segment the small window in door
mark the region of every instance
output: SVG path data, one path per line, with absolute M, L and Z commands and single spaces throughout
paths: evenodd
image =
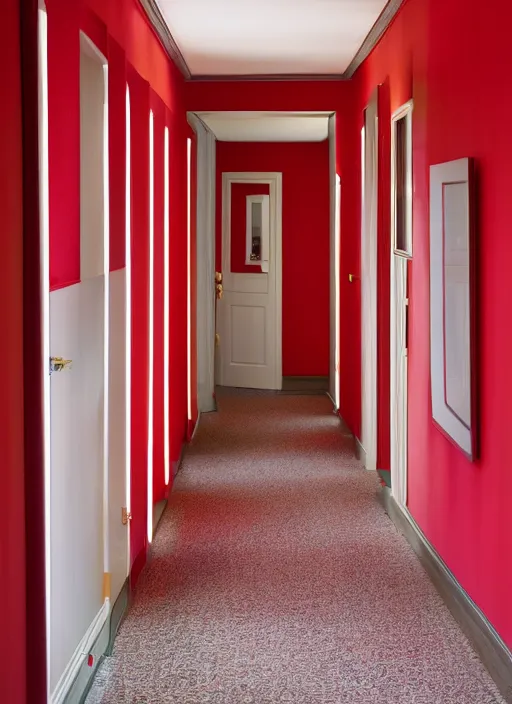
M 393 115 L 392 124 L 392 163 L 393 167 L 392 178 L 392 217 L 394 250 L 396 254 L 400 254 L 408 257 L 412 257 L 412 103 L 408 103 Z
M 262 228 L 263 206 L 263 196 L 247 196 L 247 226 L 246 249 L 246 265 L 257 265 L 261 263 L 262 245 Z

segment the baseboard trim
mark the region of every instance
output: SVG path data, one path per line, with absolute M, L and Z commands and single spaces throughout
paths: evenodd
M 168 500 L 165 498 L 155 504 L 153 508 L 153 537 L 155 536 L 157 529 L 163 514 L 167 505 Z
M 333 413 L 337 415 L 339 415 L 339 409 L 337 408 L 335 400 L 334 400 L 329 391 L 327 391 L 326 394 L 330 401 L 332 402 L 333 406 Z
M 508 704 L 512 704 L 512 653 L 480 609 L 465 591 L 425 536 L 408 511 L 399 506 L 387 488 L 380 488 L 378 497 L 388 515 L 395 525 L 403 534 L 415 552 L 450 611 L 471 643 Z
M 366 460 L 367 462 L 366 452 L 359 439 L 355 436 L 354 436 L 356 452 L 356 456 L 358 460 L 360 460 L 363 464 L 365 468 L 366 466 Z
M 74 653 L 56 686 L 51 698 L 52 704 L 65 704 L 77 701 L 76 697 L 72 696 L 76 683 L 79 679 L 85 664 L 89 669 L 93 669 L 87 663 L 88 654 L 92 652 L 95 644 L 101 637 L 109 620 L 110 608 L 110 601 L 106 599 L 78 645 Z
M 87 653 L 93 656 L 92 665 L 88 664 L 88 656 L 84 660 L 64 700 L 64 704 L 84 704 L 92 685 L 98 669 L 106 656 L 112 655 L 113 646 L 119 627 L 127 612 L 131 597 L 128 578 L 126 579 L 119 595 L 107 619 L 93 644 Z

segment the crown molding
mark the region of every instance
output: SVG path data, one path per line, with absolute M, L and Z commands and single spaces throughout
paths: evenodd
M 193 75 L 187 80 L 191 82 L 274 82 L 285 81 L 337 81 L 344 80 L 343 74 L 239 74 L 227 74 L 225 75 L 221 74 L 219 75 Z
M 191 79 L 191 74 L 188 66 L 164 19 L 158 6 L 157 0 L 139 0 L 140 4 L 145 12 L 161 43 L 169 56 L 183 75 L 185 79 Z
M 186 80 L 192 82 L 243 82 L 312 81 L 341 81 L 350 80 L 361 65 L 375 47 L 387 29 L 406 0 L 389 0 L 344 73 L 334 74 L 277 74 L 213 75 L 192 75 L 188 66 L 164 19 L 158 6 L 157 0 L 138 0 L 168 55 L 178 68 Z
M 387 29 L 406 0 L 389 0 L 383 10 L 370 30 L 362 44 L 344 73 L 343 78 L 347 80 L 351 79 L 357 70 L 375 47 Z

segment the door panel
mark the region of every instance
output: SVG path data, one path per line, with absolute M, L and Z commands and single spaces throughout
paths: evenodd
M 103 605 L 102 589 L 104 566 L 103 536 L 104 366 L 104 277 L 100 276 L 53 292 L 50 296 L 50 355 L 73 361 L 70 368 L 53 372 L 51 378 L 51 600 L 51 688 L 52 692 L 78 646 Z
M 110 273 L 110 295 L 109 384 L 109 512 L 109 564 L 111 576 L 111 601 L 115 601 L 120 592 L 128 573 L 128 526 L 122 524 L 121 515 L 121 508 L 127 505 L 126 494 L 127 489 L 126 462 L 126 405 L 127 401 L 126 372 L 126 269 Z
M 280 279 L 281 275 L 280 246 L 280 175 L 269 175 L 270 195 L 261 195 L 262 181 L 243 180 L 244 189 L 232 189 L 232 185 L 239 185 L 234 177 L 229 180 L 224 173 L 223 187 L 223 296 L 217 306 L 217 327 L 220 339 L 220 385 L 250 388 L 277 389 L 281 387 Z M 251 203 L 250 199 L 255 197 L 261 202 L 261 224 L 258 219 L 258 246 L 251 249 L 252 245 L 249 216 Z M 259 260 L 252 262 L 250 254 L 258 251 Z
M 407 268 L 408 260 L 403 256 L 392 255 L 391 288 L 391 373 L 390 377 L 391 399 L 391 476 L 392 492 L 394 497 L 400 505 L 405 506 L 407 499 L 407 346 L 407 320 L 408 310 L 407 287 Z

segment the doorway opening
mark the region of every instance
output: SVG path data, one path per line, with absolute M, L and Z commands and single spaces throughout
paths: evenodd
M 283 191 L 288 204 L 283 206 L 283 246 L 281 379 L 255 388 L 286 389 L 296 385 L 308 393 L 329 393 L 337 409 L 339 404 L 339 213 L 340 183 L 336 176 L 335 132 L 334 113 L 211 112 L 207 113 L 189 113 L 188 118 L 198 137 L 197 270 L 198 399 L 200 411 L 214 410 L 215 383 L 222 379 L 223 353 L 233 356 L 233 349 L 223 319 L 224 304 L 231 294 L 226 276 L 265 278 L 265 262 L 249 263 L 247 224 L 248 219 L 244 213 L 243 250 L 245 271 L 228 270 L 219 233 L 216 246 L 214 233 L 225 232 L 225 215 L 221 210 L 221 194 L 215 194 L 215 181 L 220 189 L 223 174 L 253 174 L 261 180 L 267 173 L 282 173 Z M 300 172 L 304 191 L 296 191 L 292 173 L 280 168 L 275 153 L 295 149 L 298 155 L 301 148 L 322 151 L 313 167 L 309 158 L 296 157 L 294 172 Z M 256 335 L 246 351 L 260 357 L 248 359 L 253 372 L 260 373 L 263 348 L 270 342 Z M 251 311 L 260 319 L 246 322 L 251 333 L 264 323 L 261 305 L 259 312 Z M 235 323 L 243 318 L 240 306 L 231 310 Z M 312 214 L 321 194 L 321 217 Z M 296 290 L 291 295 L 287 288 L 291 279 L 295 280 Z M 295 225 L 289 226 L 290 209 L 296 213 Z M 216 301 L 216 286 L 222 287 L 222 300 Z M 316 357 L 317 361 L 308 369 L 307 358 Z M 291 356 L 299 360 L 296 365 L 286 363 Z M 256 197 L 264 194 L 255 192 L 245 194 Z M 242 159 L 242 148 L 248 148 Z

